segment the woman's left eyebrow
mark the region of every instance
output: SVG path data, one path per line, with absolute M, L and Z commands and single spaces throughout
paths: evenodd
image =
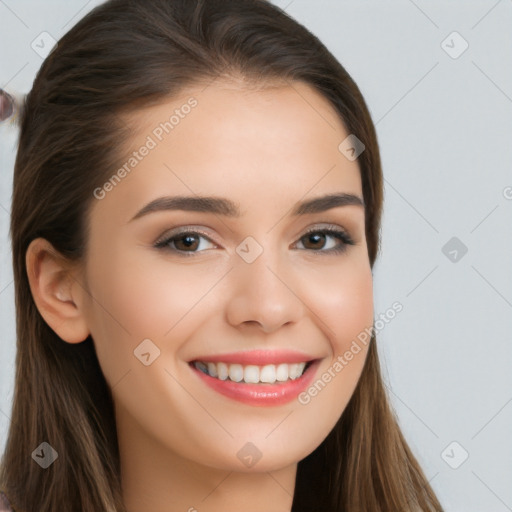
M 239 205 L 231 200 L 226 198 L 207 196 L 162 196 L 148 203 L 133 216 L 129 222 L 133 221 L 151 213 L 163 211 L 178 210 L 199 212 L 216 214 L 234 218 L 238 218 L 242 216 Z M 335 193 L 321 196 L 296 203 L 290 215 L 295 216 L 324 212 L 333 208 L 352 205 L 359 206 L 364 208 L 364 201 L 359 195 L 348 193 Z

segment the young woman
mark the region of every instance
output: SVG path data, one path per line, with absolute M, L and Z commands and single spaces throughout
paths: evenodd
M 16 381 L 12 417 L 0 478 L 6 504 L 17 512 L 84 511 L 132 512 L 225 511 L 266 512 L 315 511 L 442 511 L 440 505 L 402 435 L 390 407 L 381 378 L 374 328 L 372 269 L 378 253 L 383 181 L 375 130 L 363 98 L 353 80 L 317 38 L 275 6 L 263 0 L 110 0 L 92 10 L 58 42 L 43 64 L 20 110 L 20 138 L 15 166 L 11 224 L 17 319 Z

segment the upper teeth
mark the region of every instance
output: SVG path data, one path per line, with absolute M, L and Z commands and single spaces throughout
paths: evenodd
M 194 365 L 197 369 L 213 377 L 223 380 L 229 379 L 235 382 L 256 383 L 262 382 L 271 384 L 277 381 L 283 382 L 289 379 L 295 380 L 301 376 L 306 365 L 306 362 L 290 364 L 283 363 L 278 365 L 270 364 L 265 366 L 233 364 L 195 361 Z

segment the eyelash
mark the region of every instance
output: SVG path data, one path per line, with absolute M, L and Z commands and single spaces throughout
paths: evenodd
M 299 241 L 311 234 L 321 234 L 328 235 L 341 241 L 342 243 L 340 246 L 326 250 L 302 249 L 315 253 L 334 255 L 345 253 L 348 245 L 356 245 L 347 232 L 335 226 L 330 225 L 324 228 L 308 229 L 299 239 Z M 204 251 L 184 251 L 172 248 L 169 245 L 170 243 L 180 239 L 186 235 L 200 235 L 212 243 L 215 244 L 206 233 L 199 230 L 184 229 L 155 242 L 154 247 L 158 249 L 173 252 L 180 256 L 189 257 Z

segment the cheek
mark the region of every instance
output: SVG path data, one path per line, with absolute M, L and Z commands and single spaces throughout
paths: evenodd
M 220 276 L 205 267 L 170 264 L 164 260 L 153 261 L 141 258 L 138 251 L 116 251 L 115 247 L 108 251 L 109 258 L 90 258 L 95 262 L 88 270 L 87 278 L 92 296 L 89 314 L 89 324 L 99 360 L 108 382 L 115 383 L 131 368 L 137 368 L 141 365 L 134 352 L 143 340 L 150 339 L 167 359 L 174 358 L 179 347 L 192 334 L 191 325 L 197 325 L 200 319 L 194 315 L 201 310 L 201 303 Z
M 315 316 L 318 320 L 318 327 L 322 329 L 331 346 L 333 355 L 338 355 L 346 351 L 357 336 L 366 329 L 370 329 L 373 324 L 374 307 L 373 302 L 373 280 L 368 260 L 363 257 L 354 256 L 329 269 L 323 269 L 315 274 L 314 279 L 304 283 L 303 295 L 307 304 L 315 312 Z
M 297 435 L 306 428 L 313 434 L 310 439 L 310 449 L 314 449 L 330 432 L 343 412 L 352 396 L 360 377 L 367 355 L 374 313 L 373 302 L 373 282 L 369 262 L 362 259 L 339 267 L 331 272 L 320 274 L 314 285 L 308 287 L 309 304 L 318 320 L 317 325 L 324 333 L 330 345 L 331 355 L 322 362 L 312 383 L 297 399 L 302 406 L 299 416 L 300 420 L 297 424 Z
M 372 326 L 374 313 L 373 298 L 373 283 L 371 271 L 363 268 L 358 271 L 343 273 L 338 283 L 339 293 L 332 289 L 325 308 L 329 307 L 329 320 L 336 337 L 332 344 L 335 353 L 339 354 L 347 350 L 352 341 L 362 332 Z
M 323 307 L 326 312 L 325 321 L 331 329 L 328 335 L 332 350 L 332 357 L 327 368 L 323 368 L 321 379 L 329 389 L 323 398 L 326 406 L 329 401 L 338 405 L 338 417 L 350 398 L 359 378 L 365 362 L 373 321 L 374 312 L 373 299 L 373 281 L 370 267 L 368 262 L 361 259 L 355 264 L 340 270 L 337 279 L 333 278 L 323 303 Z

